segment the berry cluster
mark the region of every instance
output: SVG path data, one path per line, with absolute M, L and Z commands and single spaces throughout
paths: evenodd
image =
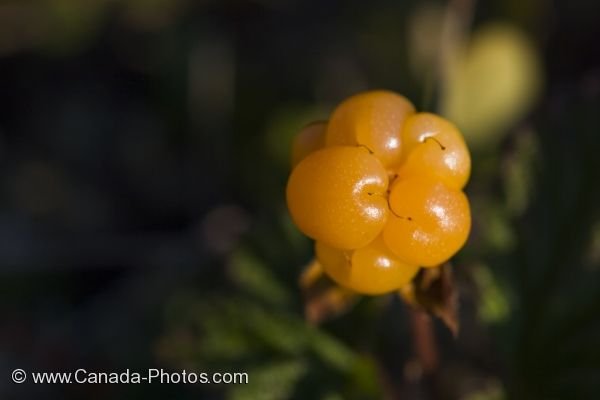
M 462 190 L 469 177 L 471 165 L 469 152 L 462 136 L 453 124 L 435 114 L 415 112 L 414 106 L 403 96 L 387 91 L 370 91 L 353 96 L 338 105 L 327 122 L 316 122 L 305 127 L 295 139 L 292 151 L 292 170 L 287 187 L 287 203 L 292 218 L 301 231 L 316 241 L 316 257 L 330 277 L 342 286 L 363 294 L 379 294 L 395 290 L 410 282 L 420 267 L 436 267 L 450 258 L 466 243 L 471 223 L 469 203 Z

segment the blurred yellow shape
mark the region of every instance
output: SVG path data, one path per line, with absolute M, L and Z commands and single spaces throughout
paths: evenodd
M 503 23 L 493 23 L 485 26 L 474 33 L 468 47 L 451 59 L 441 99 L 442 114 L 456 124 L 462 131 L 471 146 L 495 145 L 504 131 L 531 107 L 541 89 L 542 79 L 542 72 L 538 55 L 535 48 L 525 35 L 510 25 Z
M 299 283 L 300 288 L 304 290 L 310 289 L 319 279 L 323 276 L 324 272 L 322 265 L 314 258 L 305 268 L 302 272 L 300 276 Z

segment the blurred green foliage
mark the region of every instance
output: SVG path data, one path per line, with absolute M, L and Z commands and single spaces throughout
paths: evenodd
M 233 297 L 186 295 L 178 295 L 167 308 L 167 330 L 169 334 L 161 339 L 157 354 L 174 367 L 213 371 L 225 371 L 233 365 L 251 376 L 249 384 L 232 390 L 228 399 L 276 399 L 293 397 L 326 399 L 335 395 L 350 399 L 376 398 L 380 396 L 375 367 L 371 359 L 354 352 L 334 337 L 309 325 L 290 307 L 289 294 L 262 263 L 245 251 L 234 256 L 231 261 L 230 272 L 243 294 Z M 319 385 L 309 384 L 319 380 Z

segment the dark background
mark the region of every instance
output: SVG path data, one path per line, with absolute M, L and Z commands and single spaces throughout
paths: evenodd
M 595 399 L 600 388 L 600 45 L 600 3 L 593 1 L 455 1 L 451 2 L 381 1 L 229 1 L 108 0 L 4 1 L 0 8 L 0 397 L 58 399 L 154 398 L 251 399 Z M 470 240 L 452 264 L 461 294 L 461 332 L 456 341 L 439 321 L 434 324 L 437 366 L 423 374 L 408 310 L 395 295 L 364 299 L 316 326 L 304 322 L 304 301 L 296 279 L 312 254 L 311 243 L 294 229 L 285 209 L 284 192 L 292 136 L 308 121 L 326 116 L 337 102 L 358 91 L 375 88 L 393 89 L 413 100 L 418 109 L 442 113 L 462 127 L 473 152 L 473 176 L 467 188 L 475 220 Z M 464 44 L 496 20 L 518 36 L 504 35 L 526 54 L 497 52 L 514 70 L 479 67 L 470 91 L 460 113 L 443 93 L 455 81 L 438 70 L 440 48 L 452 54 L 461 47 L 436 29 L 449 21 L 464 26 Z M 250 385 L 15 385 L 9 376 L 14 367 L 32 371 L 144 371 L 149 368 L 250 373 Z M 504 99 L 490 89 L 503 73 L 525 79 Z M 471 104 L 499 111 L 477 123 L 463 122 Z M 502 45 L 483 41 L 492 53 Z

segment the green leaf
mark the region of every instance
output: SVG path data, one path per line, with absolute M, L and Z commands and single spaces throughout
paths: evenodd
M 323 120 L 327 119 L 327 114 L 324 107 L 309 105 L 290 105 L 280 108 L 270 117 L 265 135 L 266 147 L 270 156 L 282 166 L 289 166 L 291 157 L 291 149 L 294 137 L 301 129 L 309 123 L 318 120 Z
M 280 306 L 289 303 L 290 299 L 289 294 L 266 266 L 257 258 L 245 250 L 239 250 L 231 256 L 229 269 L 232 279 L 247 292 L 269 303 Z
M 298 381 L 307 371 L 306 363 L 296 360 L 282 362 L 269 364 L 248 370 L 248 384 L 242 385 L 235 385 L 228 391 L 227 399 L 232 400 L 278 400 L 291 398 L 295 387 Z
M 301 319 L 285 314 L 269 312 L 255 305 L 240 305 L 241 314 L 237 317 L 244 319 L 247 329 L 263 341 L 268 346 L 278 351 L 288 354 L 298 354 L 305 350 L 307 345 L 306 329 L 304 323 Z
M 347 371 L 352 368 L 352 367 L 357 360 L 355 355 L 352 351 L 339 341 L 331 336 L 318 330 L 315 328 L 309 328 L 308 335 L 309 345 L 319 358 L 331 366 L 341 371 Z
M 479 290 L 480 295 L 480 299 L 478 303 L 478 314 L 480 319 L 484 322 L 490 324 L 503 322 L 510 316 L 510 304 L 506 295 L 487 265 L 477 265 L 472 270 L 472 276 Z

